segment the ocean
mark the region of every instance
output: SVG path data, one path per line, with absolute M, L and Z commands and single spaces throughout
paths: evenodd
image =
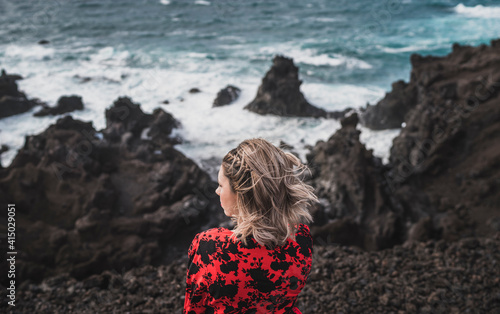
M 408 81 L 411 69 L 409 58 L 413 53 L 441 56 L 449 53 L 453 43 L 478 45 L 500 37 L 500 1 L 391 0 L 371 1 L 221 0 L 124 0 L 118 1 L 0 0 L 0 67 L 25 78 L 17 83 L 29 98 L 38 98 L 53 106 L 61 95 L 81 95 L 86 109 L 70 113 L 74 118 L 92 122 L 97 130 L 105 127 L 104 111 L 120 96 L 130 96 L 147 113 L 160 106 L 183 124 L 176 132 L 184 141 L 176 147 L 205 168 L 219 162 L 225 153 L 245 138 L 264 137 L 277 145 L 281 140 L 293 146 L 304 161 L 309 146 L 320 140 L 326 140 L 341 126 L 337 120 L 306 118 L 290 118 L 257 115 L 243 109 L 255 96 L 261 80 L 270 67 L 274 55 L 281 54 L 293 58 L 299 70 L 303 93 L 310 103 L 328 110 L 364 107 L 367 103 L 374 104 L 390 91 L 392 82 L 399 80 Z M 32 117 L 39 107 L 28 112 L 0 120 L 0 144 L 7 144 L 11 150 L 2 155 L 2 166 L 8 166 L 24 142 L 25 135 L 41 133 L 60 116 Z M 399 134 L 399 129 L 374 131 L 358 126 L 361 131 L 361 141 L 386 162 L 393 138 Z M 235 85 L 243 91 L 235 104 L 212 109 L 212 103 L 218 91 L 229 84 Z M 201 93 L 192 94 L 188 91 L 196 86 Z M 49 45 L 37 44 L 42 39 L 49 40 Z

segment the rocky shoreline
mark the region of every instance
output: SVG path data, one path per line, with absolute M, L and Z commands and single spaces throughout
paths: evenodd
M 333 311 L 358 313 L 383 312 L 455 313 L 500 311 L 500 146 L 500 39 L 488 45 L 473 47 L 454 45 L 452 53 L 443 57 L 412 56 L 411 82 L 397 82 L 383 100 L 356 113 L 329 113 L 308 103 L 301 92 L 297 69 L 291 59 L 277 56 L 248 109 L 263 114 L 342 118 L 342 128 L 325 141 L 319 141 L 306 157 L 312 173 L 307 179 L 322 201 L 313 210 L 315 221 L 311 228 L 316 244 L 312 274 L 297 303 L 304 313 L 321 313 Z M 187 246 L 196 232 L 226 223 L 214 192 L 214 184 L 209 175 L 174 147 L 180 140 L 171 134 L 181 123 L 160 107 L 148 115 L 130 98 L 121 97 L 106 112 L 106 128 L 97 131 L 91 124 L 65 116 L 38 135 L 29 136 L 10 166 L 0 170 L 0 200 L 17 204 L 18 244 L 20 249 L 16 266 L 19 276 L 17 312 L 168 312 L 177 313 L 182 309 Z M 394 139 L 389 164 L 385 165 L 359 141 L 358 122 L 377 130 L 404 124 L 400 134 Z M 20 93 L 12 83 L 16 78 L 3 74 L 0 92 Z M 219 103 L 229 104 L 240 93 L 235 90 Z M 1 295 L 0 308 L 7 308 L 7 296 Z M 0 267 L 5 272 L 8 266 L 3 260 Z M 297 101 L 286 107 L 291 97 Z

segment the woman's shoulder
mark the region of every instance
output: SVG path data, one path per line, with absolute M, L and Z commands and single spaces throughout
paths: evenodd
M 204 247 L 208 245 L 209 246 L 215 246 L 215 242 L 223 242 L 230 241 L 230 237 L 232 233 L 232 231 L 228 229 L 224 228 L 212 228 L 205 231 L 198 233 L 194 238 L 191 243 L 188 253 L 189 256 L 192 257 L 198 249 L 200 245 Z
M 232 231 L 226 228 L 223 228 L 220 227 L 216 228 L 212 228 L 204 231 L 197 234 L 194 239 L 193 242 L 206 241 L 227 241 L 229 240 L 231 235 L 232 235 Z
M 305 257 L 309 257 L 312 255 L 313 249 L 313 240 L 308 226 L 304 224 L 300 224 L 297 228 L 297 231 L 295 237 L 295 242 L 298 246 L 300 248 L 299 253 L 303 255 Z
M 311 237 L 310 230 L 309 226 L 305 224 L 302 223 L 298 225 L 297 228 L 296 236 L 300 236 Z

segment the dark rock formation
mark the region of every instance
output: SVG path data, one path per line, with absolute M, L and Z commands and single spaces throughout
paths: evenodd
M 275 56 L 272 67 L 266 74 L 262 81 L 255 98 L 252 102 L 245 106 L 246 109 L 259 114 L 271 114 L 285 116 L 322 117 L 326 117 L 327 114 L 325 110 L 315 107 L 308 102 L 300 91 L 300 86 L 302 82 L 298 79 L 298 68 L 294 65 L 293 60 L 282 56 Z
M 170 138 L 172 129 L 180 125 L 171 115 L 158 108 L 151 114 L 146 114 L 128 98 L 120 98 L 106 112 L 107 128 L 97 133 L 91 123 L 75 120 L 70 116 L 65 116 L 40 134 L 26 137 L 25 144 L 8 168 L 0 170 L 0 202 L 16 204 L 16 243 L 21 253 L 16 258 L 16 283 L 28 280 L 38 281 L 47 276 L 66 272 L 75 278 L 81 279 L 108 269 L 120 271 L 147 264 L 157 264 L 177 256 L 177 247 L 182 247 L 182 253 L 201 226 L 208 227 L 217 225 L 219 205 L 214 190 L 216 184 L 193 162 L 172 146 L 178 140 Z M 2 262 L 2 272 L 7 264 Z M 1 283 L 5 284 L 6 276 Z
M 83 110 L 84 108 L 81 96 L 71 95 L 73 96 L 63 96 L 59 98 L 56 107 L 45 107 L 40 110 L 33 115 L 37 117 L 51 115 L 59 115 L 77 110 Z
M 43 39 L 41 40 L 40 41 L 39 39 L 38 44 L 43 45 L 49 44 L 50 42 L 50 41 Z
M 425 57 L 415 54 L 411 56 L 412 70 L 409 84 L 402 81 L 393 83 L 391 92 L 389 93 L 373 107 L 368 104 L 361 118 L 362 123 L 369 128 L 377 129 L 400 128 L 401 124 L 409 119 L 408 113 L 418 105 L 423 106 L 433 106 L 445 102 L 457 104 L 459 99 L 470 101 L 470 106 L 474 106 L 477 101 L 473 99 L 469 100 L 473 93 L 482 95 L 480 90 L 476 92 L 470 88 L 477 87 L 484 93 L 496 87 L 489 86 L 484 75 L 489 75 L 487 71 L 497 66 L 498 58 L 495 54 L 498 52 L 498 41 L 492 41 L 491 48 L 485 45 L 475 48 L 454 44 L 452 53 L 445 57 L 439 57 L 429 56 Z M 462 84 L 469 85 L 466 90 L 462 89 Z M 497 78 L 490 76 L 492 83 Z
M 500 199 L 500 123 L 500 40 L 492 42 L 491 46 L 484 45 L 476 47 L 454 45 L 451 53 L 444 57 L 421 57 L 415 54 L 412 58 L 412 81 L 417 82 L 419 103 L 407 115 L 406 127 L 402 129 L 400 135 L 394 139 L 390 159 L 391 170 L 386 176 L 396 196 L 402 200 L 403 204 L 421 217 L 428 215 L 432 216 L 434 229 L 444 238 L 455 239 L 468 234 L 488 235 L 495 231 L 487 221 L 492 217 L 499 217 Z
M 335 220 L 313 230 L 317 235 L 328 236 L 338 242 L 359 245 L 366 248 L 381 248 L 387 245 L 405 241 L 425 241 L 431 239 L 455 240 L 472 235 L 487 236 L 499 231 L 494 220 L 499 218 L 500 198 L 499 188 L 500 176 L 500 85 L 500 41 L 493 41 L 491 46 L 470 47 L 454 45 L 452 53 L 444 57 L 412 57 L 413 70 L 410 84 L 395 82 L 393 91 L 380 102 L 377 110 L 383 110 L 397 103 L 403 107 L 417 99 L 413 108 L 406 113 L 406 126 L 393 141 L 389 165 L 384 167 L 358 142 L 358 132 L 354 128 L 358 117 L 350 116 L 342 121 L 342 128 L 325 143 L 320 141 L 314 148 L 308 159 L 313 168 L 313 184 L 316 188 L 319 196 L 329 200 L 330 204 L 324 208 L 327 218 Z M 379 237 L 377 232 L 383 233 L 384 245 L 366 243 L 362 234 L 373 234 L 372 241 Z M 362 225 L 365 220 L 373 224 L 369 226 Z
M 416 106 L 418 100 L 417 93 L 417 85 L 419 84 L 412 81 L 408 84 L 402 81 L 398 81 L 392 84 L 392 91 L 386 94 L 385 97 L 374 106 L 367 105 L 361 117 L 362 122 L 366 127 L 377 130 L 396 128 L 400 128 L 405 119 L 406 114 L 413 108 Z
M 42 104 L 36 100 L 31 100 L 27 99 L 25 94 L 19 91 L 16 81 L 23 78 L 18 75 L 11 75 L 7 74 L 3 69 L 0 77 L 0 119 L 14 115 L 20 114 L 30 110 L 35 106 Z
M 327 113 L 326 117 L 330 119 L 335 119 L 339 120 L 343 118 L 352 112 L 356 112 L 357 111 L 352 108 L 346 108 L 346 109 L 339 111 L 333 111 L 327 112 Z
M 200 93 L 201 91 L 200 89 L 195 87 L 196 88 L 191 88 L 189 91 L 189 93 L 193 94 Z
M 229 85 L 219 91 L 213 103 L 213 107 L 217 107 L 226 105 L 230 104 L 236 100 L 237 100 L 241 92 L 241 90 L 237 87 L 230 85 Z
M 383 173 L 384 169 L 380 160 L 372 155 L 372 151 L 368 151 L 359 141 L 360 131 L 356 129 L 358 118 L 356 113 L 342 120 L 342 128 L 329 138 L 327 142 L 319 141 L 307 157 L 309 165 L 312 171 L 312 183 L 315 187 L 318 197 L 328 199 L 330 203 L 327 216 L 333 221 L 323 226 L 312 228 L 313 235 L 324 238 L 328 238 L 338 243 L 355 245 L 369 249 L 383 249 L 402 242 L 404 237 L 404 224 L 405 220 L 397 201 L 392 198 L 384 179 Z

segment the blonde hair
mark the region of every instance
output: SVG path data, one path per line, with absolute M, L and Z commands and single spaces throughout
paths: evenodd
M 299 224 L 311 222 L 312 218 L 308 209 L 312 202 L 318 202 L 317 198 L 313 192 L 313 188 L 302 181 L 301 176 L 307 169 L 295 155 L 284 152 L 262 138 L 245 140 L 234 149 L 227 153 L 222 162 L 224 173 L 228 178 L 232 189 L 236 194 L 236 214 L 233 218 L 236 224 L 232 235 L 247 245 L 247 237 L 251 236 L 260 244 L 272 248 L 285 243 L 289 237 L 293 240 Z

